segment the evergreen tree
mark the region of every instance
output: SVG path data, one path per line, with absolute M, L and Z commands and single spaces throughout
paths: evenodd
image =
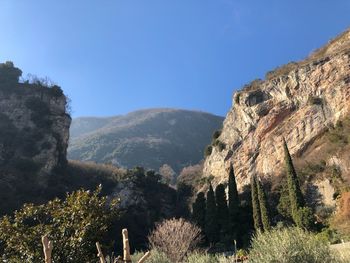
M 214 192 L 211 183 L 210 185 L 208 193 L 207 191 L 206 205 L 205 226 L 205 232 L 208 239 L 210 243 L 216 243 L 219 239 L 219 235 L 217 219 L 217 210 Z
M 305 206 L 305 204 L 303 196 L 300 187 L 299 182 L 296 171 L 295 170 L 292 159 L 290 154 L 288 148 L 286 141 L 284 139 L 284 142 L 285 162 L 287 173 L 287 180 L 290 202 L 291 210 L 291 214 L 294 222 L 299 226 L 301 221 L 300 216 L 299 209 Z
M 255 176 L 252 176 L 251 179 L 251 194 L 252 206 L 253 214 L 254 226 L 256 231 L 264 229 L 263 228 L 262 221 L 261 217 L 259 199 L 257 185 L 257 180 Z
M 220 240 L 224 243 L 229 243 L 230 239 L 229 236 L 229 215 L 226 196 L 225 190 L 225 186 L 223 184 L 219 184 L 216 188 L 215 191 L 217 210 L 217 220 L 219 224 Z
M 267 202 L 267 198 L 265 192 L 261 183 L 259 180 L 256 180 L 256 183 L 258 195 L 259 205 L 260 209 L 261 221 L 264 231 L 269 231 L 271 227 L 271 224 L 269 216 L 269 211 Z
M 193 204 L 192 208 L 193 208 L 192 218 L 195 223 L 204 231 L 205 229 L 205 223 L 206 205 L 206 201 L 205 196 L 203 192 L 199 192 L 201 193 L 198 193 L 195 201 Z
M 231 163 L 229 171 L 228 190 L 228 208 L 229 212 L 230 228 L 230 233 L 232 237 L 232 239 L 236 239 L 238 235 L 239 221 L 239 207 L 240 203 L 238 193 L 237 187 L 236 180 L 234 173 L 233 165 Z

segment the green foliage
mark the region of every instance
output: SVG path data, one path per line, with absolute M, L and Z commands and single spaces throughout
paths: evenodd
M 218 150 L 221 152 L 226 148 L 226 144 L 220 141 L 217 143 Z
M 4 63 L 0 63 L 0 87 L 5 88 L 11 88 L 11 86 L 18 84 L 19 78 L 22 74 L 22 71 L 14 66 L 14 64 L 10 61 L 8 61 Z
M 261 218 L 260 207 L 258 191 L 257 184 L 257 180 L 256 176 L 252 176 L 251 179 L 251 191 L 252 207 L 253 213 L 254 227 L 256 231 L 259 231 L 263 229 L 262 219 Z
M 206 207 L 206 201 L 205 196 L 203 192 L 199 192 L 201 193 L 198 193 L 195 201 L 193 204 L 193 208 L 192 217 L 193 221 L 203 230 L 205 229 Z
M 217 209 L 217 218 L 218 226 L 220 234 L 220 241 L 225 245 L 230 245 L 230 237 L 229 232 L 230 234 L 229 217 L 229 213 L 227 204 L 227 200 L 225 190 L 225 186 L 222 184 L 220 184 L 216 187 L 215 192 L 216 201 Z
M 204 156 L 205 158 L 211 155 L 212 151 L 212 146 L 211 145 L 207 145 L 204 152 Z
M 3 257 L 13 262 L 43 262 L 43 258 L 42 247 L 40 241 L 42 235 L 48 234 L 49 238 L 54 244 L 54 249 L 53 258 L 54 262 L 87 262 L 92 258 L 94 258 L 96 253 L 95 242 L 101 242 L 105 241 L 106 234 L 113 221 L 118 218 L 117 210 L 113 207 L 117 203 L 108 201 L 106 197 L 99 197 L 100 187 L 96 191 L 92 192 L 80 190 L 67 195 L 65 200 L 55 199 L 43 205 L 26 204 L 11 217 L 7 216 L 3 217 L 0 222 L 0 239 L 4 247 Z
M 311 229 L 313 228 L 315 219 L 311 208 L 304 206 L 306 207 L 301 207 L 299 208 L 297 213 L 298 213 L 297 219 L 298 221 L 296 222 L 297 226 L 299 226 L 310 230 Z
M 258 197 L 260 210 L 261 220 L 264 231 L 269 231 L 271 227 L 270 214 L 268 206 L 266 194 L 260 181 L 258 179 L 256 183 L 257 187 Z
M 318 238 L 325 242 L 332 244 L 341 243 L 341 235 L 335 230 L 327 227 L 327 228 L 322 229 L 322 231 L 316 235 L 317 237 Z
M 227 258 L 223 256 L 217 255 L 213 255 L 206 253 L 196 252 L 192 252 L 194 253 L 189 254 L 187 258 L 181 262 L 186 263 L 229 263 L 233 262 L 233 258 Z M 171 263 L 171 262 L 166 256 L 166 255 L 156 250 L 152 250 L 151 252 L 151 256 L 147 259 L 146 263 Z M 136 252 L 132 257 L 132 262 L 136 262 L 145 254 L 142 252 Z
M 289 195 L 290 200 L 291 214 L 294 221 L 298 226 L 303 226 L 299 224 L 304 221 L 300 218 L 299 208 L 304 207 L 305 204 L 303 196 L 300 187 L 298 177 L 293 164 L 291 156 L 288 149 L 286 141 L 284 141 L 285 162 L 287 173 L 287 179 Z
M 240 202 L 237 187 L 236 180 L 234 172 L 233 166 L 231 163 L 229 170 L 228 191 L 228 206 L 229 214 L 230 228 L 230 232 L 232 239 L 236 239 L 238 234 L 239 222 L 239 208 Z
M 151 253 L 150 257 L 148 258 L 146 262 L 149 263 L 172 263 L 167 257 L 165 254 L 156 250 L 152 250 Z M 138 262 L 138 261 L 144 254 L 144 252 L 135 252 L 131 257 L 132 262 Z
M 207 191 L 206 206 L 205 229 L 205 233 L 210 243 L 215 243 L 219 241 L 219 236 L 217 220 L 217 208 L 215 199 L 215 195 L 211 183 L 210 185 L 208 193 Z
M 349 129 L 350 131 L 350 118 L 346 118 L 342 121 L 338 121 L 335 127 L 329 129 L 327 135 L 328 138 L 331 143 L 336 145 L 337 146 L 344 146 L 348 144 L 350 140 Z
M 335 255 L 332 252 L 329 245 L 325 242 L 319 239 L 313 234 L 298 228 L 287 228 L 280 230 L 274 230 L 262 233 L 260 231 L 252 240 L 252 247 L 249 254 L 249 263 L 269 263 L 273 262 L 286 263 L 297 263 L 304 262 L 311 263 L 338 262 Z
M 63 90 L 61 89 L 62 88 L 56 85 L 53 85 L 48 91 L 50 95 L 56 97 L 60 97 L 64 95 L 63 92 Z
M 308 99 L 308 104 L 311 105 L 322 105 L 323 101 L 322 98 L 318 97 L 310 96 Z
M 221 130 L 217 130 L 213 133 L 212 138 L 212 139 L 214 142 L 217 138 L 218 139 L 222 132 Z
M 186 263 L 210 263 L 217 262 L 216 259 L 216 257 L 212 255 L 203 253 L 197 253 L 199 252 L 189 255 L 189 257 L 187 259 Z
M 289 194 L 288 185 L 286 180 L 284 180 L 281 185 L 279 193 L 280 194 L 279 201 L 277 206 L 277 210 L 279 214 L 283 216 L 284 220 L 288 221 L 292 221 L 292 217 L 290 203 L 290 199 Z

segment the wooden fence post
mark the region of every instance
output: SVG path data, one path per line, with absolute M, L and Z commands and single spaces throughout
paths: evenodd
M 51 259 L 53 246 L 52 242 L 48 240 L 47 234 L 46 236 L 45 234 L 42 238 L 43 250 L 45 258 L 45 263 L 51 263 Z
M 104 263 L 106 262 L 102 251 L 100 246 L 99 242 L 96 242 L 96 246 L 98 251 L 97 257 L 98 256 L 100 260 L 100 263 Z

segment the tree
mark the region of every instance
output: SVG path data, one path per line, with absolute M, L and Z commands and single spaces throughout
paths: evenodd
M 198 193 L 195 201 L 193 204 L 192 209 L 193 207 L 192 217 L 193 221 L 204 231 L 205 227 L 205 223 L 206 207 L 206 201 L 205 196 L 203 192 L 199 192 L 201 193 Z
M 5 87 L 6 88 L 10 86 L 18 83 L 19 79 L 19 78 L 22 74 L 22 71 L 14 66 L 13 62 L 9 61 L 8 61 L 4 63 L 0 63 L 0 85 Z
M 171 185 L 175 183 L 176 179 L 176 174 L 175 172 L 170 165 L 166 164 L 163 164 L 159 169 L 159 173 L 162 177 L 162 182 L 168 185 Z
M 258 193 L 257 184 L 257 180 L 255 176 L 252 176 L 251 179 L 251 191 L 252 207 L 253 213 L 254 227 L 256 231 L 262 230 L 263 228 L 260 210 L 259 198 Z
M 217 220 L 219 224 L 220 240 L 224 243 L 229 243 L 229 214 L 228 210 L 227 201 L 225 190 L 225 186 L 222 184 L 220 184 L 216 187 L 215 192 L 216 201 L 217 209 Z
M 284 142 L 285 161 L 287 176 L 287 181 L 290 201 L 291 213 L 294 222 L 298 225 L 299 225 L 302 220 L 299 219 L 300 214 L 298 211 L 300 208 L 305 206 L 305 202 L 301 191 L 297 174 L 294 167 L 293 162 L 286 142 L 284 139 L 283 144 Z
M 107 199 L 107 197 L 98 197 L 101 189 L 100 186 L 96 191 L 92 192 L 80 190 L 67 195 L 65 200 L 55 199 L 43 205 L 25 204 L 23 208 L 15 212 L 13 217 L 5 216 L 0 222 L 0 242 L 4 247 L 3 256 L 10 262 L 44 262 L 40 240 L 41 235 L 47 234 L 49 238 L 54 244 L 54 253 L 53 258 L 54 262 L 88 262 L 96 255 L 95 241 L 103 242 L 107 237 L 107 231 L 114 221 L 119 217 L 118 212 L 115 208 L 116 203 Z
M 211 183 L 210 185 L 208 193 L 207 191 L 206 206 L 205 229 L 205 233 L 210 243 L 215 243 L 219 240 L 219 236 L 217 220 L 217 210 L 214 192 Z
M 258 194 L 259 204 L 260 211 L 261 221 L 264 231 L 269 231 L 271 228 L 271 224 L 269 215 L 269 211 L 267 202 L 267 198 L 265 192 L 261 183 L 259 180 L 256 180 L 257 190 Z
M 148 238 L 151 248 L 166 254 L 169 259 L 173 262 L 183 262 L 184 258 L 192 251 L 201 243 L 203 239 L 201 235 L 201 231 L 199 227 L 184 220 L 183 218 L 177 219 L 176 218 L 164 221 L 161 223 L 157 224 L 155 230 L 150 234 Z
M 234 173 L 233 165 L 231 163 L 229 170 L 228 191 L 228 208 L 229 212 L 230 228 L 230 232 L 233 239 L 236 239 L 238 234 L 239 211 L 239 207 L 240 203 L 237 187 L 236 180 Z

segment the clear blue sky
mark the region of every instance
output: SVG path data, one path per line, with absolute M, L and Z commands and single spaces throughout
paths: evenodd
M 67 95 L 72 99 L 73 116 L 101 116 L 121 114 L 142 108 L 159 107 L 172 107 L 201 110 L 225 116 L 231 104 L 232 93 L 244 84 L 256 78 L 262 78 L 265 72 L 290 61 L 301 59 L 350 26 L 350 0 L 155 0 L 30 0 L 0 0 L 0 61 L 11 60 L 26 73 L 32 73 L 42 77 L 47 76 L 62 87 Z

